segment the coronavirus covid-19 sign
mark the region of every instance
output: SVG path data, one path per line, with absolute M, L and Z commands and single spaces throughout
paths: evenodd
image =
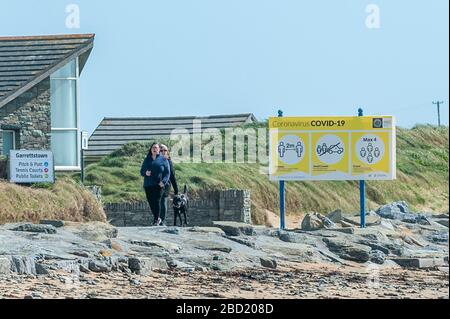
M 391 180 L 396 178 L 395 127 L 395 119 L 391 116 L 362 116 L 360 117 L 277 117 L 269 118 L 270 140 L 270 167 L 269 172 L 271 180 Z
M 10 181 L 17 183 L 38 183 L 47 182 L 54 183 L 54 174 L 53 155 L 51 151 L 39 151 L 11 150 L 10 152 L 9 165 L 10 169 L 9 171 Z

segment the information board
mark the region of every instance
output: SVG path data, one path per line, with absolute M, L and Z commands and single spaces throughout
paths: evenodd
M 396 178 L 395 127 L 395 118 L 391 116 L 376 116 L 338 117 L 269 117 L 270 140 L 269 173 L 271 180 L 391 180 Z
M 51 151 L 17 150 L 11 150 L 9 160 L 9 173 L 10 181 L 16 183 L 34 183 L 47 182 L 54 183 L 54 168 L 53 155 Z

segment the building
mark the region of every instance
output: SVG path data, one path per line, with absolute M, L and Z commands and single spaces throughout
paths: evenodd
M 8 155 L 11 149 L 42 150 L 52 150 L 54 155 L 55 170 L 80 170 L 80 126 L 79 77 L 93 48 L 94 34 L 75 35 L 35 36 L 19 37 L 0 37 L 0 155 Z
M 214 128 L 220 129 L 243 125 L 244 124 L 257 122 L 255 116 L 249 112 L 245 114 L 217 115 L 202 117 L 189 116 L 177 117 L 135 117 L 113 118 L 104 118 L 89 139 L 89 150 L 85 151 L 86 161 L 95 161 L 119 148 L 125 144 L 138 141 L 143 142 L 160 138 L 168 138 L 174 129 L 185 129 L 191 134 L 194 128 L 194 120 L 201 120 L 201 129 Z

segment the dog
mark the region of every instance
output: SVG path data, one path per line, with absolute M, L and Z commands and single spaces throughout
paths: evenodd
M 180 226 L 186 226 L 187 224 L 188 201 L 187 191 L 187 187 L 185 184 L 183 193 L 181 194 L 176 195 L 173 199 L 174 222 L 174 226 L 178 225 L 177 224 L 177 217 L 179 218 L 180 222 Z M 182 214 L 184 217 L 184 222 L 183 224 L 182 218 Z

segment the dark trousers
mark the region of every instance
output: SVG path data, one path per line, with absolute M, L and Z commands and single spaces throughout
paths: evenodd
M 154 219 L 154 223 L 156 223 L 158 219 L 159 217 L 160 219 L 160 206 L 161 198 L 163 194 L 163 189 L 158 185 L 154 185 L 156 186 L 152 186 L 144 187 L 148 203 L 153 214 Z
M 161 198 L 160 205 L 160 217 L 162 222 L 164 222 L 166 218 L 168 207 L 167 208 L 168 202 L 168 196 L 165 195 L 167 194 L 163 194 Z

